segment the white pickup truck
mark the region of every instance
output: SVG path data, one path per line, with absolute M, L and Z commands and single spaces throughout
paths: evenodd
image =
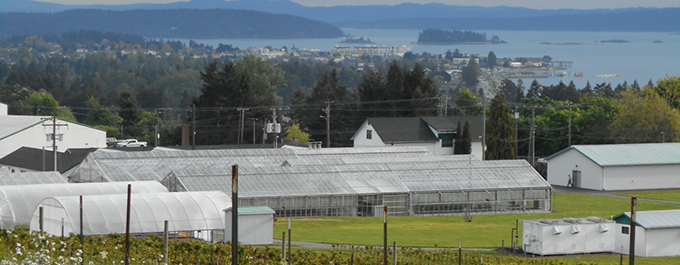
M 142 141 L 138 141 L 135 139 L 127 139 L 125 140 L 117 143 L 117 147 L 119 148 L 132 147 L 145 147 L 147 146 L 147 142 Z

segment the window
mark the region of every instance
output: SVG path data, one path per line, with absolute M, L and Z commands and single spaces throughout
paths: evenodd
M 629 227 L 625 226 L 622 226 L 622 234 L 629 234 Z
M 366 139 L 372 139 L 372 130 L 367 130 L 366 133 Z

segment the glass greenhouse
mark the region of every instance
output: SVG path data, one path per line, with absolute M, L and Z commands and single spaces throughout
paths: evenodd
M 127 194 L 127 188 L 128 184 L 132 184 L 132 193 L 168 193 L 168 190 L 158 182 L 154 181 L 145 181 L 128 183 L 122 182 L 109 183 L 53 184 L 21 185 L 5 186 L 0 186 L 0 229 L 13 229 L 17 226 L 28 226 L 35 208 L 42 200 L 48 197 L 59 196 L 94 195 L 107 194 Z
M 524 160 L 488 161 L 472 161 L 468 155 L 468 161 L 437 161 L 425 162 L 419 159 L 409 162 L 405 159 L 392 163 L 325 165 L 313 166 L 239 167 L 239 204 L 245 206 L 267 206 L 275 210 L 278 216 L 381 216 L 383 206 L 388 206 L 388 215 L 399 216 L 447 215 L 464 213 L 469 210 L 473 213 L 537 212 L 549 211 L 551 206 L 551 186 Z M 172 192 L 217 190 L 231 194 L 231 168 L 179 169 L 172 171 L 161 183 Z
M 344 159 L 365 159 L 377 157 L 417 156 L 433 158 L 425 148 L 419 147 L 384 147 L 382 148 L 366 148 L 290 149 L 286 148 L 276 149 L 242 149 L 220 150 L 191 150 L 140 152 L 95 152 L 88 155 L 69 178 L 71 182 L 90 182 L 162 180 L 171 170 L 184 169 L 223 168 L 235 164 L 245 167 L 274 167 L 282 165 L 285 161 L 303 158 L 310 158 L 331 160 Z
M 38 184 L 61 183 L 67 183 L 67 181 L 60 173 L 55 171 L 43 172 L 29 172 L 13 173 L 8 171 L 4 171 L 0 170 L 0 186 L 5 185 L 23 185 Z
M 174 236 L 191 237 L 197 237 L 207 240 L 211 239 L 212 231 L 217 231 L 222 235 L 224 230 L 225 222 L 224 209 L 230 207 L 232 203 L 229 197 L 222 192 L 203 192 L 169 193 L 159 193 L 131 194 L 130 213 L 130 234 L 162 234 L 164 230 L 164 221 L 168 220 L 168 230 L 172 232 Z M 95 235 L 124 234 L 125 230 L 127 206 L 127 194 L 110 194 L 108 195 L 99 195 L 83 196 L 83 235 Z M 66 235 L 70 233 L 79 234 L 81 225 L 79 196 L 66 196 L 62 197 L 50 197 L 42 200 L 31 214 L 30 231 L 40 231 L 40 221 L 39 208 L 43 208 L 43 231 L 51 235 L 60 236 L 62 232 Z

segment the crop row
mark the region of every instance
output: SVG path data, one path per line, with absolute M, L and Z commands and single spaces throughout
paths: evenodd
M 0 235 L 0 264 L 82 264 L 120 264 L 124 263 L 125 237 L 120 235 L 113 235 L 83 238 L 82 246 L 78 236 L 72 235 L 63 239 L 59 237 L 43 236 L 37 233 L 30 234 L 25 231 L 13 231 L 5 230 Z M 290 264 L 383 264 L 383 249 L 379 247 L 359 247 L 352 250 L 348 248 L 336 248 L 324 250 L 293 249 Z M 231 244 L 213 244 L 198 240 L 171 240 L 168 244 L 168 264 L 231 264 Z M 152 235 L 144 238 L 131 238 L 129 256 L 130 264 L 164 264 L 164 246 L 162 238 Z M 458 264 L 458 250 L 441 250 L 429 251 L 418 249 L 403 248 L 397 251 L 397 264 Z M 552 265 L 557 264 L 570 264 L 556 259 L 531 259 L 486 252 L 464 251 L 462 257 L 462 264 L 502 264 Z M 238 249 L 239 264 L 287 264 L 281 260 L 281 248 L 265 246 L 244 246 Z M 391 264 L 391 252 L 388 259 Z

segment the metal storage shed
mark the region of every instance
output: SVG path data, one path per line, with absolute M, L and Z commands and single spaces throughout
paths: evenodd
M 273 244 L 273 219 L 276 212 L 267 206 L 257 206 L 255 207 L 238 207 L 238 242 L 251 245 L 258 245 Z M 232 208 L 230 207 L 225 210 L 225 226 L 224 235 L 228 242 L 231 238 Z
M 13 229 L 17 226 L 28 226 L 31 220 L 31 215 L 38 204 L 47 197 L 60 196 L 88 195 L 111 194 L 126 194 L 128 183 L 122 182 L 112 183 L 52 184 L 26 185 L 0 186 L 0 228 L 5 229 Z M 166 188 L 158 182 L 134 182 L 132 184 L 132 193 L 152 193 L 167 192 Z
M 169 193 L 159 193 L 131 194 L 130 221 L 130 233 L 135 234 L 164 233 L 164 220 L 168 221 L 169 231 L 176 232 L 190 232 L 220 230 L 224 230 L 224 216 L 222 210 L 231 206 L 231 200 L 227 195 L 221 192 L 203 192 Z M 112 194 L 108 195 L 101 195 L 83 196 L 83 235 L 96 235 L 119 234 L 125 233 L 127 202 L 127 194 Z M 52 235 L 62 235 L 62 223 L 65 235 L 71 233 L 78 234 L 80 230 L 80 207 L 79 196 L 68 196 L 66 197 L 52 197 L 44 199 L 33 212 L 30 227 L 30 231 L 40 231 L 39 220 L 39 208 L 43 207 L 43 231 Z M 210 239 L 209 233 L 205 233 L 204 239 Z
M 646 257 L 680 256 L 680 210 L 667 210 L 663 211 L 640 211 L 636 212 L 636 233 L 635 256 Z M 618 228 L 616 231 L 616 242 L 615 251 L 628 255 L 630 238 L 629 239 L 630 223 L 630 212 L 625 212 L 612 218 L 618 223 Z
M 680 143 L 648 143 L 646 144 L 621 144 L 599 145 L 577 145 L 571 146 L 546 158 L 548 165 L 547 180 L 553 185 L 566 186 L 570 175 L 573 179 L 574 187 L 598 190 L 662 189 L 675 188 L 680 188 L 680 147 Z
M 614 251 L 615 235 L 616 225 L 614 221 L 595 217 L 589 217 L 587 218 L 547 219 L 537 220 L 523 220 L 523 250 L 527 253 L 531 253 L 539 255 L 556 255 L 613 252 Z
M 62 183 L 68 183 L 66 179 L 59 173 L 55 171 L 43 172 L 29 172 L 13 173 L 6 171 L 0 171 L 0 186 L 5 185 L 24 185 L 39 184 Z

